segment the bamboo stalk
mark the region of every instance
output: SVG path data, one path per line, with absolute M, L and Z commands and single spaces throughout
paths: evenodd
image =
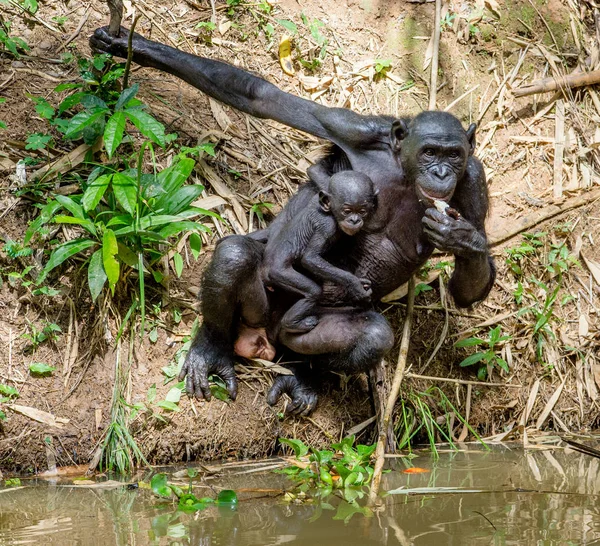
M 391 422 L 393 411 L 405 373 L 408 352 L 410 341 L 410 334 L 414 308 L 415 288 L 415 283 L 414 276 L 411 276 L 408 287 L 408 296 L 407 313 L 404 324 L 401 344 L 400 348 L 394 377 L 386 405 L 385 412 L 380 424 L 378 440 L 376 450 L 376 459 L 368 502 L 369 506 L 373 506 L 377 500 L 380 487 L 382 472 L 385 460 L 385 450 L 388 428 Z
M 515 97 L 520 97 L 553 91 L 564 88 L 575 88 L 590 85 L 594 85 L 600 83 L 600 70 L 593 70 L 595 71 L 574 73 L 557 78 L 555 77 L 550 77 L 535 81 L 528 85 L 512 90 Z

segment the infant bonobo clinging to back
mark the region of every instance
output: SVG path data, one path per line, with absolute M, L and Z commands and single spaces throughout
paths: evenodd
M 311 330 L 319 321 L 313 314 L 316 303 L 322 292 L 322 283 L 328 281 L 343 286 L 350 299 L 361 302 L 368 301 L 372 292 L 368 279 L 360 279 L 351 273 L 334 266 L 323 258 L 328 249 L 344 235 L 355 236 L 371 217 L 377 206 L 377 196 L 370 178 L 364 174 L 354 171 L 341 171 L 330 177 L 327 191 L 321 190 L 303 211 L 297 215 L 273 237 L 268 240 L 264 256 L 265 284 L 301 295 L 301 299 L 288 310 L 281 321 L 281 333 L 299 333 Z

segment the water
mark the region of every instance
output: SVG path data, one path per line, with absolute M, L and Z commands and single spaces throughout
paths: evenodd
M 288 480 L 271 472 L 236 474 L 256 467 L 238 468 L 224 476 L 206 481 L 217 490 L 231 487 L 239 492 L 240 501 L 236 509 L 214 507 L 192 514 L 179 512 L 171 504 L 161 504 L 147 490 L 75 488 L 70 480 L 54 481 L 24 480 L 22 489 L 0 490 L 0 545 L 34 544 L 81 545 L 192 545 L 196 546 L 285 544 L 301 546 L 334 545 L 365 546 L 378 544 L 403 545 L 600 545 L 600 491 L 599 460 L 585 455 L 561 450 L 524 452 L 519 448 L 495 447 L 489 453 L 478 447 L 469 447 L 465 452 L 442 453 L 436 462 L 426 453 L 414 460 L 415 466 L 430 469 L 429 473 L 405 474 L 400 471 L 405 465 L 397 461 L 399 470 L 385 475 L 381 486 L 387 490 L 419 490 L 427 494 L 414 495 L 398 494 L 386 496 L 383 509 L 370 518 L 355 513 L 346 524 L 343 519 L 351 513 L 350 506 L 336 498 L 327 500 L 330 506 L 284 504 L 274 490 L 291 487 Z M 208 488 L 197 496 L 215 497 L 215 493 Z M 454 488 L 444 492 L 439 488 Z

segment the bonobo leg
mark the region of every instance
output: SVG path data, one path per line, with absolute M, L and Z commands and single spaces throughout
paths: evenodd
M 274 285 L 290 292 L 299 294 L 304 297 L 298 301 L 285 313 L 280 322 L 281 328 L 280 332 L 293 333 L 301 333 L 306 332 L 314 328 L 317 324 L 318 320 L 316 316 L 310 316 L 315 310 L 316 303 L 322 292 L 322 288 L 311 279 L 293 269 L 293 267 L 279 263 L 275 263 L 271 268 L 269 275 L 269 280 Z
M 208 375 L 214 374 L 219 375 L 225 382 L 230 395 L 234 400 L 238 392 L 234 369 L 234 343 L 240 316 L 251 326 L 264 328 L 268 311 L 267 298 L 259 278 L 259 265 L 262 259 L 263 245 L 247 237 L 241 236 L 232 236 L 221 240 L 216 247 L 213 257 L 203 276 L 201 296 L 201 310 L 203 317 L 203 323 L 191 347 L 180 373 L 179 380 L 187 376 L 186 389 L 189 395 L 211 400 Z
M 315 364 L 350 373 L 366 372 L 377 363 L 393 345 L 393 332 L 384 317 L 375 311 L 362 311 L 355 309 L 348 309 L 343 311 L 323 313 L 320 317 L 318 325 L 310 332 L 299 334 L 280 332 L 279 341 L 292 350 L 300 354 L 315 355 Z M 313 409 L 316 403 L 316 393 L 302 373 L 293 376 L 287 375 L 277 377 L 267 396 L 267 402 L 272 406 L 284 392 L 292 398 L 292 404 L 288 407 L 288 411 L 305 415 Z

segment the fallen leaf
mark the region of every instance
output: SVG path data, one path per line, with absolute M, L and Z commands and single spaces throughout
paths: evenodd
M 588 259 L 581 252 L 581 256 L 597 284 L 600 285 L 600 264 L 592 260 Z
M 281 38 L 279 45 L 279 59 L 282 69 L 286 74 L 291 75 L 295 75 L 295 70 L 293 66 L 291 55 L 292 49 L 290 37 L 284 34 Z
M 69 419 L 57 417 L 50 413 L 31 407 L 14 404 L 10 404 L 6 406 L 6 408 L 16 413 L 18 413 L 31 419 L 44 424 L 58 428 L 62 428 L 64 424 L 69 423 Z
M 589 324 L 585 315 L 585 314 L 582 313 L 579 317 L 579 329 L 578 333 L 580 338 L 582 338 L 588 335 L 589 331 Z

